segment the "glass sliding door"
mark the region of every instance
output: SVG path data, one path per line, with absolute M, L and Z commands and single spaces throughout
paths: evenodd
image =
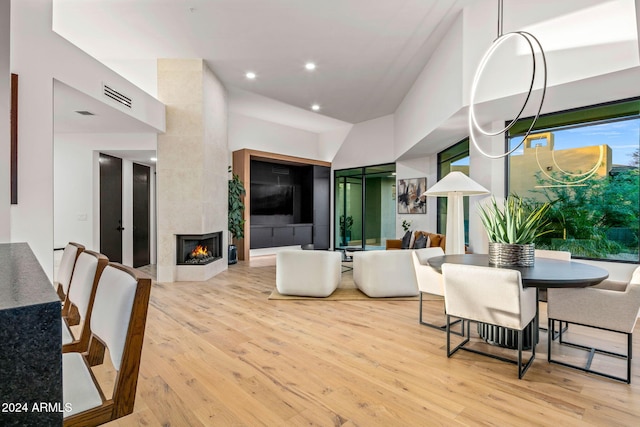
M 366 249 L 384 249 L 386 244 L 386 239 L 395 239 L 395 210 L 396 206 L 395 193 L 395 164 L 390 165 L 386 165 L 366 167 L 364 171 L 365 186 L 364 215 L 365 219 L 364 226 L 365 239 L 364 244 Z
M 335 177 L 335 190 L 336 200 L 335 209 L 336 213 L 335 218 L 335 247 L 341 248 L 354 246 L 358 247 L 362 247 L 363 201 L 363 182 L 361 168 L 347 170 L 337 171 Z
M 379 249 L 384 247 L 387 238 L 394 238 L 395 234 L 395 164 L 335 171 L 335 217 L 334 246 L 338 248 Z

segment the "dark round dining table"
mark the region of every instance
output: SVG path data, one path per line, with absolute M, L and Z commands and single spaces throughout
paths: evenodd
M 490 265 L 487 254 L 461 254 L 459 255 L 447 255 L 429 258 L 428 262 L 431 267 L 440 273 L 442 264 L 447 263 L 514 269 L 520 271 L 524 287 L 551 288 L 578 287 L 586 287 L 595 285 L 608 278 L 609 274 L 605 269 L 577 261 L 568 261 L 537 257 L 533 267 L 517 267 L 513 266 L 505 267 Z
M 577 287 L 586 287 L 595 285 L 608 278 L 609 274 L 605 269 L 576 261 L 568 261 L 537 257 L 532 267 L 520 267 L 512 266 L 506 267 L 490 265 L 487 254 L 461 254 L 459 255 L 447 255 L 429 258 L 428 262 L 430 266 L 441 273 L 443 263 L 448 263 L 481 266 L 487 267 L 515 269 L 521 272 L 523 287 L 535 287 L 539 289 Z M 508 331 L 501 327 L 482 323 L 478 323 L 478 334 L 488 343 L 508 348 L 517 348 L 517 335 L 512 331 Z M 530 336 L 525 328 L 523 348 L 527 349 L 531 348 Z M 534 341 L 538 343 L 538 326 L 539 320 L 537 310 L 536 315 Z

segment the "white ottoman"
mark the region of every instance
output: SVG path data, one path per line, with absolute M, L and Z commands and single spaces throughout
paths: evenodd
M 370 297 L 390 297 L 415 296 L 419 294 L 412 250 L 372 250 L 374 251 L 355 252 L 353 258 L 353 272 L 354 282 L 357 288 Z
M 286 250 L 277 253 L 276 260 L 276 288 L 280 294 L 287 295 L 318 297 L 326 297 L 332 294 L 339 285 L 341 278 L 341 265 L 342 253 L 330 251 L 296 250 Z

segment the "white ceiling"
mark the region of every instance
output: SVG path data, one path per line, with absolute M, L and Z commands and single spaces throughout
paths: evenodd
M 394 112 L 426 63 L 453 20 L 463 7 L 476 0 L 325 0 L 319 1 L 281 0 L 54 0 L 54 30 L 104 63 L 142 63 L 160 58 L 203 58 L 230 91 L 230 104 L 238 110 L 249 107 L 255 116 L 270 111 L 273 116 L 284 106 L 294 107 L 301 108 L 299 128 L 318 131 L 380 117 Z M 303 68 L 306 61 L 314 61 L 318 68 L 310 73 Z M 253 82 L 245 78 L 246 71 L 254 71 L 258 76 Z M 319 113 L 310 113 L 309 108 L 315 102 L 321 106 Z M 266 105 L 259 112 L 255 100 Z M 268 99 L 279 101 L 266 107 Z M 131 75 L 131 82 L 140 76 Z
M 497 2 L 486 0 L 93 0 L 53 0 L 53 27 L 55 31 L 155 96 L 157 58 L 203 58 L 228 89 L 230 111 L 318 133 L 324 132 L 393 113 L 401 102 L 453 21 L 463 8 L 474 2 L 483 1 L 493 10 Z M 601 10 L 612 0 L 577 0 L 561 2 L 554 0 L 539 0 L 535 2 L 505 3 L 509 24 L 515 28 L 524 28 L 532 22 L 547 26 L 549 8 L 555 11 L 554 31 L 565 31 L 552 39 L 575 45 L 602 43 L 622 31 L 622 23 L 629 23 L 632 38 L 637 45 L 637 27 L 635 17 L 611 17 L 611 9 Z M 57 132 L 149 132 L 149 127 L 91 98 L 63 85 L 55 85 L 55 124 Z M 462 110 L 432 133 L 429 141 L 423 140 L 403 156 L 431 155 L 438 146 L 466 136 Z M 607 101 L 601 97 L 583 99 L 595 85 L 586 83 L 571 93 L 548 98 L 545 105 L 567 99 L 570 104 L 554 105 L 555 110 L 583 105 Z M 612 98 L 628 95 L 630 87 L 637 87 L 633 80 L 610 75 L 606 85 Z M 613 7 L 619 14 L 640 4 L 640 0 L 626 0 L 627 8 Z M 86 117 L 74 114 L 79 109 L 99 112 L 96 116 Z M 318 68 L 310 73 L 303 68 L 306 61 L 314 61 Z M 319 114 L 308 109 L 315 101 L 322 106 Z M 249 70 L 258 74 L 254 81 L 247 80 L 244 75 Z M 617 26 L 605 31 L 601 24 L 604 20 Z M 562 52 L 566 46 L 549 46 L 549 50 Z M 615 89 L 617 80 L 624 91 L 619 96 Z M 525 8 L 525 12 L 512 9 L 518 4 Z M 532 8 L 543 3 L 548 7 Z

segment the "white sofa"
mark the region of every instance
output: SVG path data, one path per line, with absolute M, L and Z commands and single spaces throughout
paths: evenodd
M 392 297 L 415 296 L 419 294 L 418 285 L 414 263 L 414 251 L 408 250 L 396 251 L 374 250 L 373 251 L 355 252 L 353 256 L 353 275 L 355 286 L 369 297 Z
M 341 264 L 342 256 L 341 252 L 304 250 L 285 250 L 277 253 L 276 260 L 276 288 L 280 294 L 287 295 L 318 297 L 327 297 L 335 291 L 341 281 Z

